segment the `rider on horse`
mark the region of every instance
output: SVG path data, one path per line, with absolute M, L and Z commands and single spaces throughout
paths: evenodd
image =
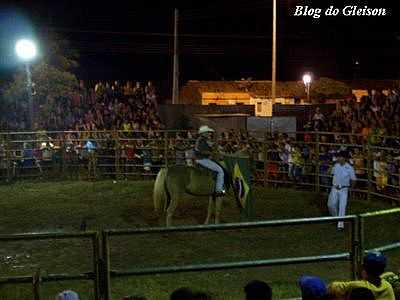
M 199 136 L 196 141 L 195 148 L 196 163 L 200 165 L 205 168 L 217 173 L 216 183 L 215 188 L 215 196 L 221 197 L 225 195 L 225 191 L 223 187 L 224 183 L 224 172 L 221 166 L 212 160 L 210 158 L 212 154 L 212 149 L 213 143 L 211 139 L 211 136 L 214 131 L 213 129 L 205 125 L 204 125 L 199 128 L 198 132 Z

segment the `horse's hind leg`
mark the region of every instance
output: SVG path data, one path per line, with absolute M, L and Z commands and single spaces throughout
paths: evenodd
M 217 197 L 215 201 L 215 224 L 219 224 L 220 223 L 220 219 L 222 207 L 223 199 L 222 197 Z
M 209 224 L 210 220 L 210 219 L 214 213 L 215 206 L 215 202 L 213 198 L 214 197 L 209 197 L 209 202 L 207 215 L 206 219 L 204 223 L 205 225 Z

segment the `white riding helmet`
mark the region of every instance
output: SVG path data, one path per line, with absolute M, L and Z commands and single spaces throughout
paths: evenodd
M 198 131 L 199 134 L 202 134 L 210 132 L 214 132 L 214 130 L 206 125 L 204 125 L 200 127 Z

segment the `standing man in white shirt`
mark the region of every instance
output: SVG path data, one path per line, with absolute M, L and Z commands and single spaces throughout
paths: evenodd
M 349 188 L 355 184 L 356 178 L 354 168 L 346 161 L 348 156 L 346 151 L 340 151 L 337 156 L 337 160 L 331 171 L 333 178 L 331 191 L 329 195 L 328 202 L 328 208 L 331 215 L 340 217 L 345 216 L 346 212 L 346 208 L 348 200 L 348 194 Z M 339 231 L 344 229 L 344 221 L 339 221 L 337 227 Z

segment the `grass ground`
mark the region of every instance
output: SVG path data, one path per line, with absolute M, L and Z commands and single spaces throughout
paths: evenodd
M 79 231 L 82 219 L 87 219 L 88 230 L 158 226 L 159 221 L 153 212 L 151 194 L 152 182 L 121 182 L 103 181 L 94 183 L 82 182 L 20 183 L 0 187 L 0 234 L 5 233 L 56 231 Z M 325 224 L 222 232 L 192 233 L 177 233 L 165 235 L 149 235 L 125 237 L 116 237 L 111 240 L 112 269 L 119 269 L 218 262 L 327 254 L 346 251 L 349 246 L 348 232 L 337 232 L 333 224 Z M 218 299 L 243 300 L 242 288 L 250 279 L 262 279 L 272 284 L 275 299 L 298 296 L 296 281 L 303 274 L 321 275 L 326 281 L 349 278 L 349 262 L 329 263 L 211 272 L 124 278 L 112 280 L 112 299 L 122 299 L 124 295 L 142 294 L 151 299 L 168 299 L 168 294 L 177 287 L 188 286 L 209 291 Z M 43 273 L 78 273 L 91 270 L 90 242 L 75 240 L 16 242 L 3 243 L 0 248 L 0 266 L 1 276 L 31 274 L 38 269 Z M 325 196 L 303 191 L 255 187 L 254 193 L 257 219 L 265 220 L 322 216 L 327 214 L 325 207 Z M 400 240 L 399 216 L 373 218 L 367 222 L 367 246 L 372 247 Z M 207 204 L 205 200 L 189 198 L 184 200 L 176 215 L 175 224 L 200 224 L 204 221 Z M 42 299 L 54 299 L 55 292 L 71 287 L 81 293 L 83 299 L 93 299 L 91 283 L 77 282 L 47 283 L 42 285 Z M 32 298 L 30 285 L 0 286 L 0 299 L 20 300 Z M 379 201 L 368 202 L 354 199 L 350 201 L 349 214 L 389 208 L 386 204 Z M 224 202 L 223 222 L 235 222 L 239 220 L 238 212 L 232 198 Z M 389 253 L 390 269 L 400 269 L 400 250 Z

